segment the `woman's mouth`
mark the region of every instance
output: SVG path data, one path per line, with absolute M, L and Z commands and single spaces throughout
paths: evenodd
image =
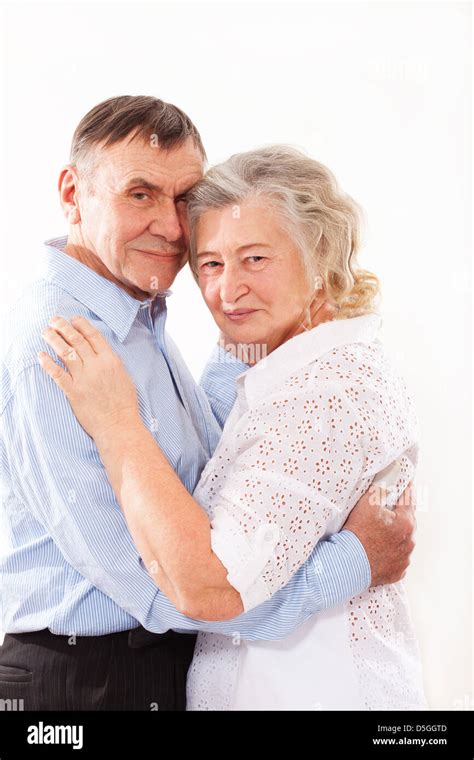
M 249 316 L 259 310 L 257 309 L 241 309 L 237 310 L 224 312 L 225 316 L 232 321 L 242 321 Z

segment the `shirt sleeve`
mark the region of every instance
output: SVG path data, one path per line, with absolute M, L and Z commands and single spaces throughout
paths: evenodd
M 157 597 L 154 615 L 158 609 L 161 616 L 169 622 L 170 627 L 179 632 L 200 631 L 218 633 L 250 641 L 261 640 L 281 640 L 292 634 L 310 617 L 325 609 L 334 608 L 366 590 L 370 585 L 370 568 L 365 551 L 356 536 L 351 531 L 342 531 L 319 543 L 305 564 L 301 567 L 284 587 L 263 603 L 226 622 L 208 622 L 187 618 L 177 612 L 169 600 L 162 594 Z M 150 628 L 146 620 L 144 626 Z
M 222 429 L 235 401 L 237 391 L 236 380 L 239 375 L 249 369 L 248 365 L 237 359 L 229 352 L 224 350 L 220 345 L 216 345 L 206 365 L 200 380 L 200 384 L 207 396 L 214 416 Z
M 134 545 L 121 509 L 116 500 L 94 443 L 78 423 L 65 396 L 37 364 L 24 370 L 17 382 L 15 392 L 4 413 L 3 431 L 10 469 L 19 498 L 50 535 L 68 563 L 148 630 L 160 633 L 172 628 L 184 632 L 203 630 L 229 635 L 237 634 L 248 640 L 284 638 L 318 610 L 333 606 L 363 590 L 368 584 L 365 552 L 359 543 L 354 543 L 350 534 L 342 539 L 339 551 L 322 554 L 305 565 L 282 591 L 257 609 L 226 622 L 205 622 L 191 619 L 179 613 L 151 579 Z M 359 566 L 359 573 L 352 572 L 353 563 Z
M 376 473 L 392 460 L 383 445 L 383 418 L 377 419 L 377 410 L 363 398 L 363 385 L 358 390 L 358 403 L 364 407 L 364 419 L 356 410 L 344 388 L 331 381 L 318 383 L 316 390 L 307 384 L 264 398 L 244 413 L 233 433 L 234 456 L 229 475 L 212 509 L 211 546 L 228 571 L 228 580 L 240 593 L 246 611 L 258 605 L 284 586 L 311 554 L 318 541 L 327 534 L 337 531 Z
M 11 477 L 19 499 L 54 541 L 67 562 L 92 584 L 140 622 L 153 606 L 158 589 L 141 563 L 122 512 L 109 482 L 95 444 L 78 423 L 65 396 L 37 364 L 24 370 L 16 382 L 15 391 L 4 414 L 4 436 Z

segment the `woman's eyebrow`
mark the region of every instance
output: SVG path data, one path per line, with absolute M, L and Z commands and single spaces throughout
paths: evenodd
M 272 247 L 268 244 L 255 242 L 257 243 L 247 243 L 240 246 L 236 249 L 237 253 L 250 248 L 258 247 L 263 248 L 268 248 Z M 197 258 L 207 255 L 218 255 L 218 252 L 214 251 L 202 251 L 197 254 Z
M 209 255 L 214 256 L 214 255 L 218 255 L 217 252 L 211 251 L 203 251 L 199 253 L 198 252 L 197 257 L 198 259 L 203 256 Z
M 270 245 L 265 243 L 256 242 L 254 243 L 247 243 L 240 246 L 236 249 L 236 253 L 246 249 L 257 247 L 268 248 L 272 247 Z

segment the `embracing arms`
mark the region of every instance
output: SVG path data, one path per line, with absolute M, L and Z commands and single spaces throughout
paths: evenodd
M 235 583 L 237 590 L 227 579 L 229 563 L 224 566 L 212 548 L 211 527 L 207 515 L 181 484 L 151 435 L 143 426 L 138 413 L 134 388 L 121 363 L 98 331 L 92 329 L 85 320 L 77 322 L 75 331 L 63 319 L 47 339 L 66 364 L 69 375 L 44 354 L 41 364 L 65 392 L 81 424 L 94 438 L 111 483 L 122 507 L 134 540 L 149 571 L 159 587 L 181 611 L 190 616 L 209 620 L 233 617 L 243 611 L 242 594 L 248 594 L 248 608 L 253 605 L 252 600 L 267 598 L 278 586 L 268 588 L 266 596 L 259 596 L 254 586 L 258 579 L 254 572 Z M 373 527 L 383 526 L 387 535 L 387 523 L 395 522 L 395 514 L 371 505 L 354 522 L 354 533 L 366 524 L 369 511 Z M 301 542 L 297 563 L 290 574 L 306 559 L 322 530 L 321 513 L 331 507 L 323 501 L 320 512 L 315 517 L 309 529 L 310 540 Z M 247 570 L 258 556 L 249 548 Z M 411 531 L 407 529 L 400 536 L 398 551 Z M 283 484 L 290 494 L 296 485 L 292 480 Z M 70 362 L 66 354 L 74 349 L 74 357 Z M 234 513 L 238 513 L 242 506 L 234 502 Z M 284 533 L 292 529 L 287 525 L 279 525 Z M 240 462 L 240 471 L 245 473 L 246 463 Z M 85 384 L 84 368 L 88 370 Z M 303 498 L 311 496 L 309 489 Z M 409 552 L 404 551 L 404 562 Z

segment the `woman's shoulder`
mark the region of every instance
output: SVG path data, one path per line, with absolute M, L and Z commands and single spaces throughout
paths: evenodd
M 402 375 L 380 341 L 376 340 L 369 343 L 356 342 L 339 345 L 305 365 L 287 377 L 276 391 L 280 398 L 292 393 L 295 401 L 297 396 L 304 398 L 308 403 L 315 402 L 322 408 L 332 399 L 341 400 L 344 405 L 350 405 L 355 413 L 368 423 L 384 420 L 388 424 L 392 425 L 402 416 L 406 419 L 415 419 L 416 415 L 412 396 Z
M 281 390 L 292 388 L 307 392 L 312 389 L 316 392 L 319 387 L 333 384 L 340 387 L 358 386 L 383 390 L 390 390 L 393 386 L 404 382 L 399 371 L 379 340 L 368 343 L 358 342 L 340 344 L 334 347 L 316 358 L 312 359 L 289 375 L 281 385 Z
M 413 401 L 402 376 L 379 340 L 367 341 L 342 342 L 321 353 L 306 357 L 301 352 L 298 361 L 284 365 L 272 366 L 272 372 L 264 371 L 256 384 L 245 386 L 245 402 L 240 410 L 244 415 L 246 423 L 258 429 L 260 424 L 283 425 L 304 417 L 326 419 L 331 426 L 337 424 L 333 419 L 335 411 L 346 419 L 355 421 L 365 429 L 407 427 L 414 428 L 416 417 Z

